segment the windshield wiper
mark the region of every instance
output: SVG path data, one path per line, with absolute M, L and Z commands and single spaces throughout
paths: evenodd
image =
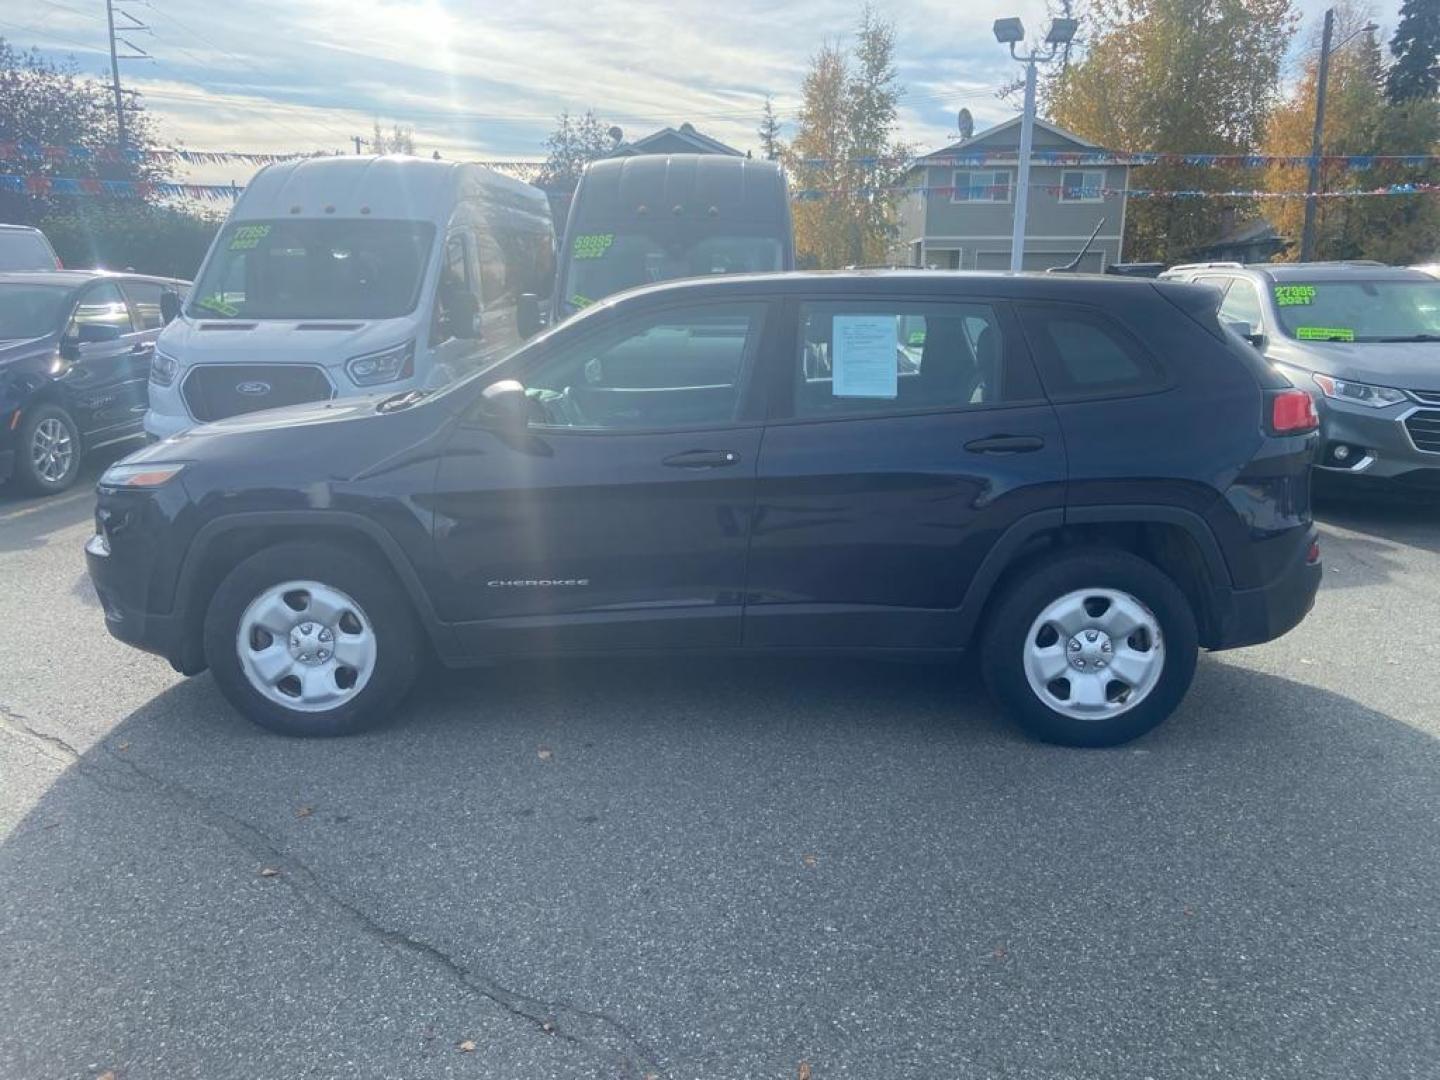
M 1418 333 L 1409 335 L 1383 336 L 1369 339 L 1377 342 L 1386 343 L 1415 342 L 1440 342 L 1440 334 L 1434 333 Z

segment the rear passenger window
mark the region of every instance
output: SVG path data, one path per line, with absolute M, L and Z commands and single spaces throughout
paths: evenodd
M 161 328 L 164 324 L 161 312 L 161 296 L 164 288 L 158 283 L 134 281 L 123 282 L 123 290 L 128 296 L 139 318 L 142 330 Z
M 1027 338 L 1036 357 L 1047 392 L 1052 396 L 1083 396 L 1148 392 L 1165 386 L 1164 373 L 1143 351 L 1130 335 L 1108 318 L 1086 309 L 1061 306 L 1023 305 L 1019 309 Z
M 800 306 L 799 352 L 794 365 L 795 416 L 804 418 L 980 406 L 1000 401 L 1005 397 L 1002 329 L 994 307 L 984 304 L 855 302 L 851 303 L 807 303 Z

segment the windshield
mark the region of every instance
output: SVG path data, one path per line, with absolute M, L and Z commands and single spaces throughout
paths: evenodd
M 436 228 L 428 222 L 349 219 L 229 223 L 223 231 L 212 256 L 190 294 L 187 314 L 199 318 L 304 319 L 348 318 L 381 319 L 406 315 L 416 307 Z
M 567 307 L 572 311 L 619 291 L 636 286 L 673 279 L 721 274 L 782 270 L 782 244 L 775 236 L 698 234 L 690 230 L 663 227 L 645 231 L 592 230 L 575 236 L 571 242 L 571 254 L 564 295 Z
M 0 339 L 20 339 L 38 337 L 55 332 L 59 328 L 73 293 L 70 286 L 0 283 Z
M 1287 282 L 1275 285 L 1273 293 L 1281 327 L 1288 336 L 1301 340 L 1372 342 L 1440 337 L 1440 282 L 1347 280 L 1310 283 Z
M 56 258 L 43 236 L 37 232 L 2 230 L 0 234 L 0 271 L 47 271 L 57 268 Z

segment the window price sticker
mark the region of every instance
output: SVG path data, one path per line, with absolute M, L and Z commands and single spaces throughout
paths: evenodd
M 1312 304 L 1316 293 L 1316 288 L 1312 285 L 1278 285 L 1274 290 L 1276 304 L 1281 307 L 1292 306 L 1308 306 Z
M 582 234 L 575 237 L 572 249 L 573 258 L 578 260 L 583 259 L 598 259 L 604 256 L 616 238 L 613 234 Z

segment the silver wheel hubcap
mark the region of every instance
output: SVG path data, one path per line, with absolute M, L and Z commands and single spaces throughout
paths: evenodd
M 34 430 L 30 450 L 33 467 L 41 479 L 51 483 L 59 481 L 67 475 L 74 457 L 74 445 L 68 429 L 61 419 L 50 417 L 39 422 Z
M 289 709 L 310 712 L 333 710 L 361 693 L 374 671 L 377 653 L 375 634 L 368 618 L 356 602 L 340 590 L 318 582 L 298 580 L 281 583 L 262 591 L 245 609 L 239 623 L 236 644 L 242 670 L 252 687 L 268 700 Z
M 1049 604 L 1034 621 L 1025 645 L 1024 668 L 1031 690 L 1051 709 L 1073 719 L 1092 720 L 1116 717 L 1136 707 L 1154 688 L 1164 671 L 1165 651 L 1160 627 L 1155 615 L 1136 598 L 1122 591 L 1098 588 L 1073 591 Z

